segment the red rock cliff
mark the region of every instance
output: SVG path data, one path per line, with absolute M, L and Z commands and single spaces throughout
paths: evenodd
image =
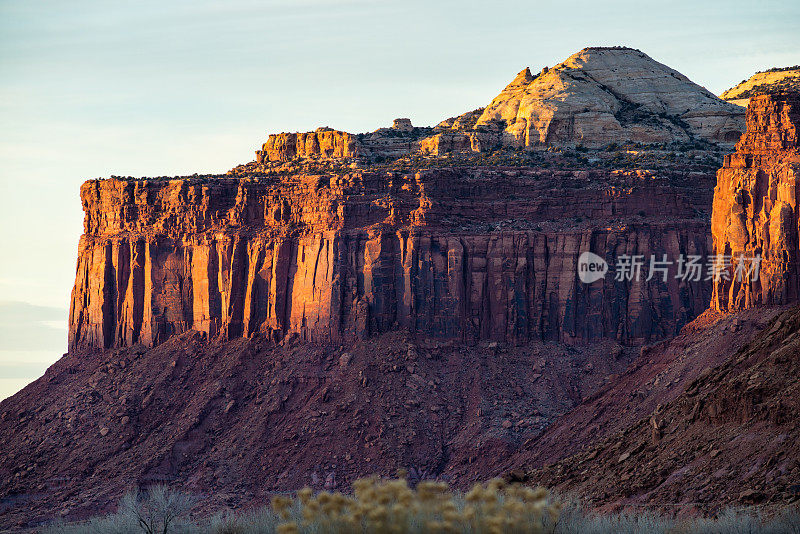
M 798 146 L 798 132 L 800 128 L 800 95 L 765 95 L 752 98 L 747 109 L 747 131 L 736 146 L 736 153 L 726 156 L 723 168 L 718 171 L 713 205 L 712 230 L 715 250 L 718 255 L 745 256 L 762 255 L 762 260 L 758 280 L 746 273 L 739 280 L 729 271 L 730 280 L 723 277 L 715 284 L 712 305 L 716 309 L 732 311 L 759 305 L 783 304 L 797 301 L 799 296 L 798 287 L 798 178 L 800 174 L 800 150 Z
M 611 337 L 630 344 L 667 337 L 706 308 L 711 289 L 705 282 L 615 281 L 612 274 L 588 286 L 577 281 L 576 264 L 579 253 L 590 249 L 613 262 L 620 254 L 705 254 L 710 247 L 707 220 L 697 213 L 710 204 L 710 194 L 696 188 L 711 179 L 705 175 L 632 171 L 517 169 L 444 169 L 417 172 L 355 172 L 343 175 L 292 175 L 280 177 L 192 178 L 169 180 L 91 180 L 80 189 L 86 215 L 70 312 L 70 347 L 110 347 L 142 343 L 150 346 L 191 328 L 224 339 L 261 332 L 280 338 L 290 333 L 315 340 L 338 339 L 401 328 L 445 338 L 523 341 L 533 338 L 578 342 Z
M 315 132 L 271 134 L 261 150 L 256 152 L 256 162 L 261 163 L 269 161 L 289 161 L 296 157 L 346 158 L 355 156 L 359 153 L 355 137 L 351 134 L 327 128 L 318 128 Z

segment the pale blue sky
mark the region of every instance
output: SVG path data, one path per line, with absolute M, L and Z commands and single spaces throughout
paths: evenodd
M 758 70 L 800 63 L 800 3 L 793 1 L 624 2 L 512 1 L 503 2 L 337 1 L 73 1 L 0 0 L 0 258 L 0 308 L 11 311 L 0 316 L 10 329 L 9 317 L 24 317 L 33 341 L 27 347 L 0 337 L 0 399 L 36 376 L 65 350 L 64 327 L 82 218 L 77 190 L 84 179 L 111 175 L 151 175 L 222 172 L 249 160 L 268 132 L 308 130 L 324 125 L 355 132 L 373 130 L 402 115 L 417 124 L 427 125 L 485 104 L 526 65 L 535 70 L 554 64 L 587 45 L 624 45 L 636 47 L 718 93 Z

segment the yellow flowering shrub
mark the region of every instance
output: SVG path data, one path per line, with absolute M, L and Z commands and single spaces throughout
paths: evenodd
M 306 532 L 352 533 L 409 533 L 413 532 L 494 534 L 517 533 L 534 534 L 544 532 L 545 524 L 554 524 L 559 512 L 559 505 L 549 501 L 546 490 L 506 484 L 498 478 L 483 485 L 477 484 L 465 495 L 453 494 L 446 483 L 434 481 L 420 482 L 415 489 L 410 488 L 404 478 L 388 479 L 371 477 L 354 481 L 352 495 L 324 491 L 314 495 L 310 488 L 300 489 L 295 500 L 282 496 L 275 497 L 272 502 L 273 511 L 285 521 L 277 527 L 277 532 L 283 534 Z

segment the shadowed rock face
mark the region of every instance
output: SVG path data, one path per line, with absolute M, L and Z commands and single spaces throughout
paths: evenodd
M 635 344 L 670 336 L 704 309 L 711 295 L 708 282 L 615 281 L 613 273 L 589 286 L 577 281 L 577 257 L 584 251 L 593 251 L 613 263 L 622 254 L 704 254 L 710 249 L 707 220 L 701 214 L 710 202 L 710 176 L 676 172 L 521 169 L 444 169 L 409 174 L 400 172 L 356 172 L 337 177 L 299 174 L 281 177 L 156 180 L 99 180 L 85 182 L 80 192 L 86 214 L 70 314 L 70 347 L 114 347 L 141 343 L 151 346 L 192 328 L 212 338 L 232 338 L 262 332 L 281 340 L 287 334 L 318 341 L 354 338 L 399 328 L 447 339 L 524 341 L 539 339 L 577 343 L 604 338 Z
M 723 278 L 715 284 L 712 305 L 716 309 L 733 311 L 755 306 L 792 303 L 799 299 L 798 280 L 800 276 L 798 269 L 798 178 L 800 174 L 800 151 L 798 147 L 798 131 L 800 127 L 800 95 L 765 95 L 752 98 L 747 111 L 747 130 L 737 145 L 736 153 L 726 156 L 723 168 L 718 171 L 718 180 L 714 195 L 712 230 L 715 250 L 718 255 L 749 256 L 759 254 L 763 257 L 758 281 L 746 274 L 739 281 L 729 272 L 730 280 Z

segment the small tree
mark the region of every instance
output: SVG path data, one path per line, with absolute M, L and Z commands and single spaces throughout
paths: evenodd
M 193 504 L 193 499 L 189 496 L 180 492 L 169 490 L 166 486 L 157 485 L 144 492 L 140 490 L 126 494 L 120 502 L 119 512 L 132 518 L 146 534 L 168 534 L 175 521 L 190 510 Z

